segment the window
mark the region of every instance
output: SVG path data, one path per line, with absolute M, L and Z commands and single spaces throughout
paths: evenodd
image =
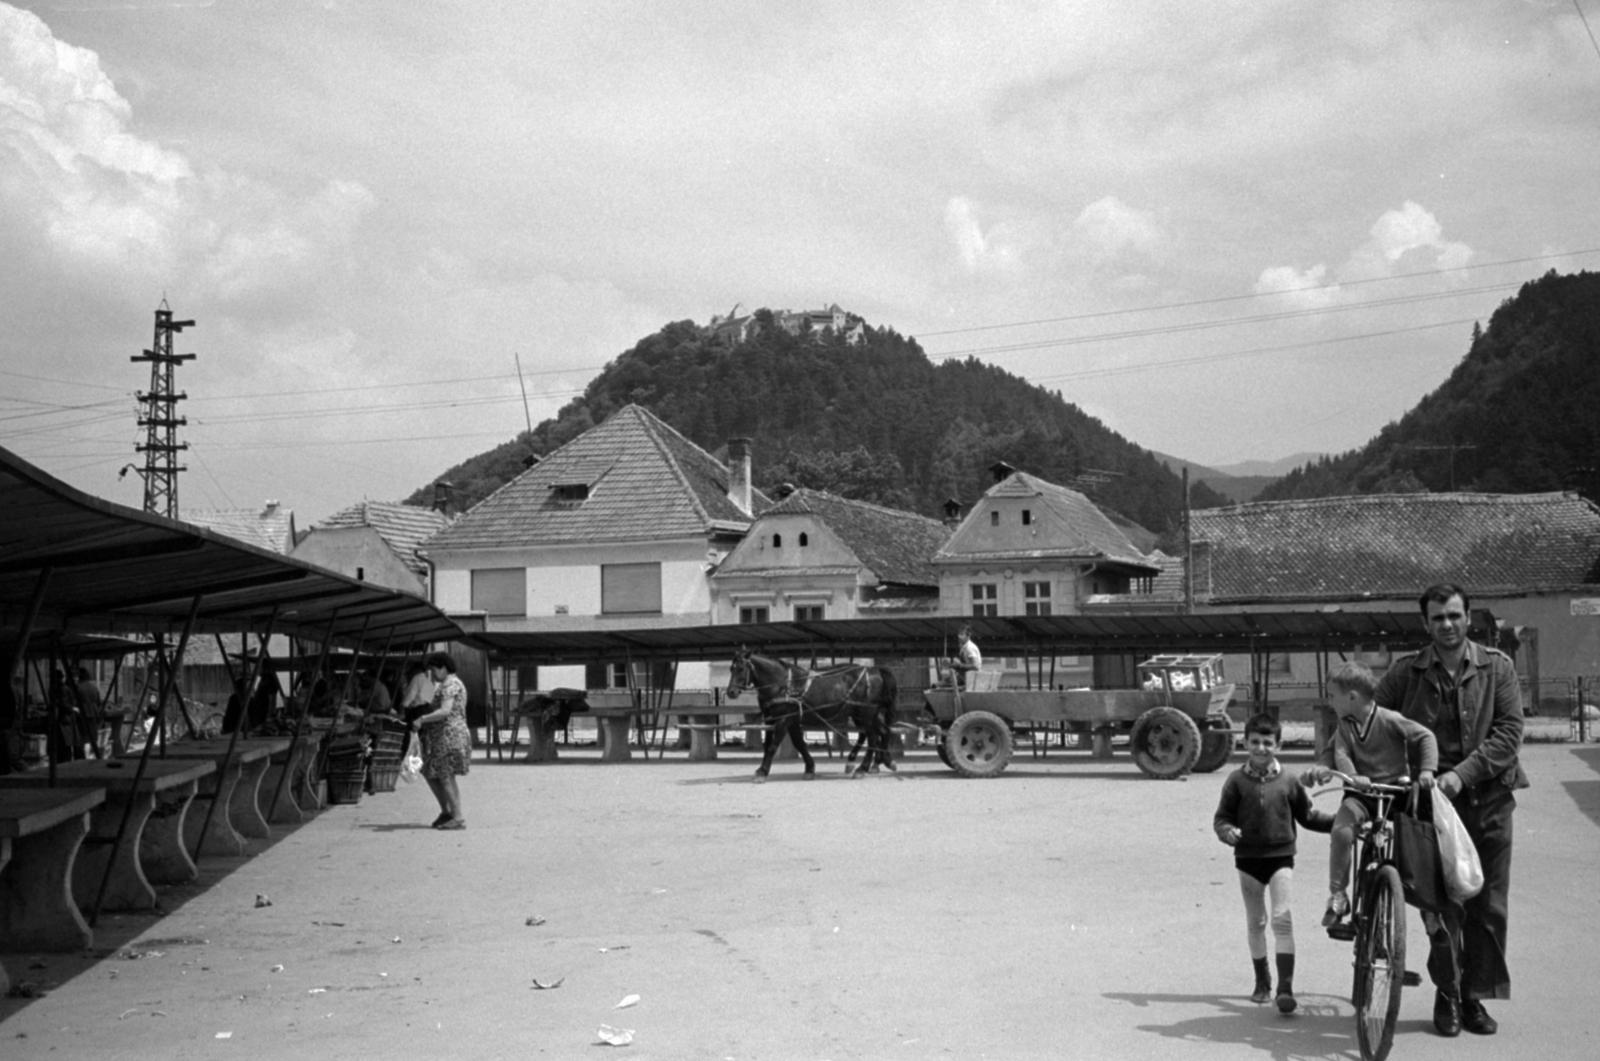
M 601 566 L 601 614 L 661 614 L 661 565 L 657 563 L 609 564 Z
M 1043 582 L 1023 582 L 1025 614 L 1031 616 L 1047 616 L 1052 614 L 1051 583 L 1046 581 Z
M 800 532 L 798 539 L 799 546 L 803 548 L 808 546 L 808 535 L 804 532 Z
M 772 544 L 774 548 L 782 548 L 782 538 L 781 534 L 774 533 L 772 537 Z
M 739 620 L 740 624 L 763 623 L 769 622 L 769 606 L 741 606 L 739 610 Z
M 471 571 L 471 608 L 491 616 L 524 617 L 527 613 L 526 582 L 526 568 L 502 568 L 498 569 L 479 569 Z
M 1292 674 L 1292 655 L 1287 653 L 1269 653 L 1267 669 L 1270 674 Z
M 997 616 L 997 585 L 990 583 L 977 583 L 971 584 L 972 616 Z
M 575 484 L 557 484 L 552 487 L 552 498 L 557 502 L 576 505 L 581 503 L 587 499 L 589 492 L 589 487 L 587 483 L 577 483 Z
M 998 526 L 1000 522 L 1000 513 L 996 510 L 991 510 L 989 514 L 991 526 Z
M 825 617 L 825 605 L 794 605 L 794 621 L 822 621 Z
M 1021 512 L 1021 521 L 1023 525 L 1031 525 L 1031 510 L 1027 509 L 1023 509 Z

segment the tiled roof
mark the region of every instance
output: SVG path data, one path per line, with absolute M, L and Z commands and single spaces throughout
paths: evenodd
M 417 555 L 417 548 L 422 542 L 448 525 L 451 520 L 434 509 L 399 503 L 364 501 L 338 512 L 315 525 L 312 530 L 371 527 L 413 572 L 426 576 L 427 566 Z
M 1038 498 L 1051 517 L 1045 521 L 1049 538 L 1025 549 L 977 551 L 960 548 L 969 524 L 977 518 L 983 507 L 977 504 L 956 533 L 939 552 L 936 559 L 943 562 L 1064 557 L 1099 558 L 1147 567 L 1152 566 L 1128 537 L 1083 494 L 1045 481 L 1022 471 L 1014 471 L 986 492 L 988 498 Z
M 1197 596 L 1219 599 L 1348 599 L 1366 596 L 1410 598 L 1432 582 L 1453 581 L 1473 592 L 1553 590 L 1600 583 L 1600 509 L 1573 493 L 1517 495 L 1449 493 L 1352 496 L 1288 502 L 1261 502 L 1191 513 Z
M 801 488 L 766 510 L 761 515 L 810 514 L 826 525 L 881 581 L 901 584 L 935 586 L 940 580 L 930 560 L 950 536 L 950 530 L 944 524 L 926 517 L 865 502 L 843 498 L 826 492 Z
M 726 466 L 645 409 L 630 404 L 560 448 L 504 486 L 424 543 L 423 551 L 665 539 L 707 534 L 718 527 L 746 528 L 751 520 L 727 496 L 729 474 Z M 587 484 L 588 497 L 580 501 L 557 499 L 554 487 Z M 769 503 L 767 497 L 752 489 L 753 505 L 758 511 Z
M 1153 566 L 1160 568 L 1160 574 L 1153 579 L 1149 598 L 1183 600 L 1185 590 L 1184 581 L 1184 565 L 1182 557 L 1169 555 L 1158 549 L 1146 556 L 1147 561 Z
M 293 520 L 293 510 L 276 505 L 259 509 L 183 510 L 179 518 L 184 522 L 212 530 L 245 543 L 287 555 L 295 544 L 291 539 Z

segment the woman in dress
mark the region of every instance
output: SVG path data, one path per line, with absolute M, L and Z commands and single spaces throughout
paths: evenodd
M 466 717 L 467 693 L 464 685 L 457 675 L 455 663 L 447 652 L 432 652 L 424 662 L 436 687 L 431 709 L 417 717 L 411 725 L 420 738 L 423 763 L 421 773 L 441 806 L 441 814 L 432 824 L 435 829 L 456 830 L 465 828 L 457 777 L 468 773 L 471 753 L 471 736 Z

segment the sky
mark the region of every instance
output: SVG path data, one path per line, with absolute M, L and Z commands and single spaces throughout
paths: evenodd
M 0 445 L 95 496 L 140 505 L 138 405 L 157 306 L 197 323 L 177 337 L 185 418 L 181 510 L 247 507 L 278 499 L 303 527 L 361 499 L 394 500 L 554 413 L 615 357 L 667 323 L 746 309 L 838 306 L 918 340 L 931 358 L 976 357 L 1053 390 L 1139 445 L 1211 466 L 1358 447 L 1443 382 L 1497 306 L 1541 273 L 1599 269 L 1600 0 L 974 2 L 750 3 L 703 0 L 389 4 L 338 0 L 70 0 L 0 3 Z

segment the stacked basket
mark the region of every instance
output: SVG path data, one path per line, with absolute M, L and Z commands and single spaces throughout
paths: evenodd
M 370 716 L 367 727 L 374 733 L 374 741 L 367 781 L 367 791 L 375 793 L 395 791 L 405 751 L 405 741 L 410 728 L 404 720 L 387 716 Z
M 368 745 L 365 738 L 354 736 L 337 738 L 329 746 L 326 753 L 326 776 L 328 784 L 328 803 L 333 804 L 354 804 L 360 801 L 365 783 L 367 771 Z

